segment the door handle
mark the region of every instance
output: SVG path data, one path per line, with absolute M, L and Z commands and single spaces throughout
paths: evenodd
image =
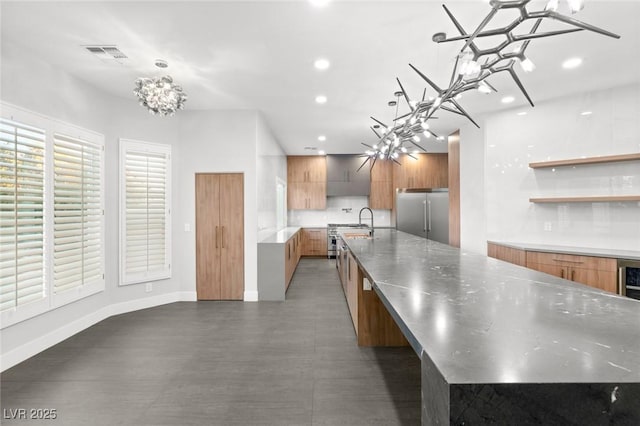
M 423 230 L 425 233 L 427 230 L 428 223 L 427 222 L 427 205 L 426 201 L 427 200 L 423 201 L 423 217 L 424 221 Z
M 618 271 L 617 291 L 617 294 L 622 295 L 624 296 L 626 292 L 624 286 L 623 279 L 624 275 L 624 268 L 619 266 Z
M 215 228 L 215 248 L 219 248 L 218 239 L 218 235 L 219 235 L 218 231 L 219 227 L 217 225 Z
M 221 246 L 223 248 L 225 248 L 225 240 L 224 235 L 225 237 L 225 226 L 222 226 L 221 233 L 221 241 L 222 239 Z
M 430 232 L 431 230 L 431 201 L 429 200 L 427 201 L 428 211 L 428 224 L 427 231 Z

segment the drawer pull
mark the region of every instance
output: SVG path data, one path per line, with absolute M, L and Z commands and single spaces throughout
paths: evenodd
M 552 260 L 558 262 L 563 262 L 570 263 L 581 264 L 585 262 L 583 261 L 575 261 L 562 259 L 552 258 Z

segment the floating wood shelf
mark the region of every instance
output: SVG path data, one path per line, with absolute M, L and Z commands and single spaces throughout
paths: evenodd
M 529 201 L 533 203 L 581 203 L 604 202 L 627 202 L 640 201 L 640 195 L 625 195 L 623 196 L 597 196 L 575 197 L 557 197 L 535 198 L 530 198 Z
M 529 167 L 534 169 L 539 168 L 545 168 L 576 165 L 594 164 L 640 160 L 640 153 L 635 153 L 631 154 L 627 154 L 606 156 L 592 157 L 572 159 L 549 161 L 535 162 L 529 163 Z

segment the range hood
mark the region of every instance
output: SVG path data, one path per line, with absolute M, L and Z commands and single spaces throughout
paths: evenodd
M 368 196 L 370 192 L 370 169 L 367 164 L 358 170 L 364 160 L 363 156 L 357 155 L 345 154 L 337 154 L 333 155 L 327 155 L 327 196 Z

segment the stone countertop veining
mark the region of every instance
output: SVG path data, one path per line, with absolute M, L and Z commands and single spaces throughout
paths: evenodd
M 360 266 L 372 280 L 374 288 L 418 354 L 426 353 L 448 383 L 640 383 L 640 301 L 625 298 L 508 263 L 394 230 L 376 230 L 373 239 L 347 239 L 347 244 Z
M 489 241 L 487 242 L 527 251 L 546 252 L 550 252 L 573 255 L 581 255 L 603 257 L 621 259 L 640 260 L 640 251 L 612 249 L 564 246 L 562 246 L 543 244 L 502 241 Z
M 271 243 L 280 244 L 285 243 L 297 232 L 301 229 L 301 227 L 293 226 L 292 227 L 288 227 L 274 233 L 259 241 L 259 243 Z

